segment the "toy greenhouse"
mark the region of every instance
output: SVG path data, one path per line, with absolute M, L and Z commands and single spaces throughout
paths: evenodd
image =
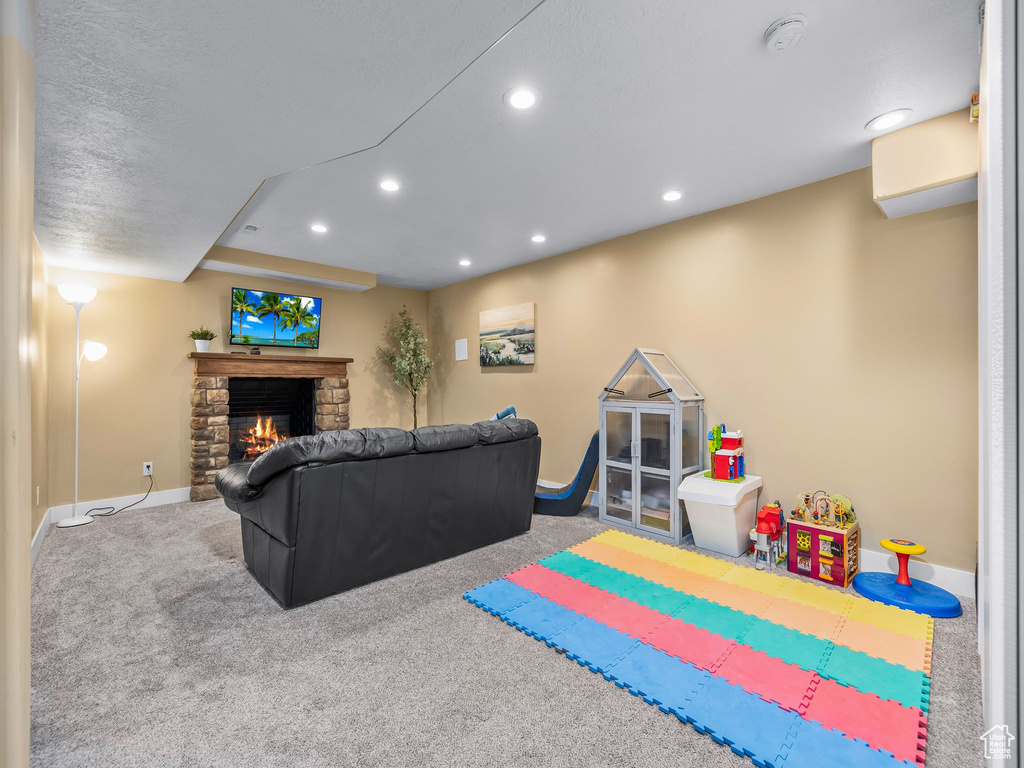
M 703 397 L 673 362 L 663 352 L 652 349 L 635 349 L 600 395 L 600 518 L 603 522 L 629 529 L 635 529 L 677 544 L 685 533 L 677 489 L 683 478 L 702 469 L 704 449 Z

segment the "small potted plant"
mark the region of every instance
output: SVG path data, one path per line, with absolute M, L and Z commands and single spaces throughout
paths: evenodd
M 201 325 L 198 329 L 191 331 L 189 335 L 195 342 L 196 351 L 201 353 L 208 352 L 210 347 L 210 342 L 218 336 L 211 330 Z

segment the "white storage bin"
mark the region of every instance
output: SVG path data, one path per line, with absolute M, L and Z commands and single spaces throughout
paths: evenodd
M 761 476 L 748 475 L 740 482 L 717 481 L 698 473 L 684 479 L 679 487 L 678 496 L 685 504 L 695 546 L 736 557 L 744 553 L 751 545 L 749 534 L 755 523 L 758 491 L 762 484 Z

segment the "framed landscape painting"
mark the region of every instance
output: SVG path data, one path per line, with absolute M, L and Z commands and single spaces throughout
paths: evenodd
M 527 303 L 480 312 L 480 366 L 517 365 L 529 365 L 535 362 L 535 302 Z

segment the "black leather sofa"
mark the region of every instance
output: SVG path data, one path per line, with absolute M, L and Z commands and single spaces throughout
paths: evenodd
M 228 507 L 240 515 L 244 560 L 256 579 L 285 607 L 295 606 L 447 558 L 526 532 L 530 528 L 541 447 L 536 425 L 529 420 L 507 419 L 467 425 L 430 426 L 411 431 L 389 428 L 334 431 L 282 441 L 253 462 L 238 463 L 221 470 L 215 482 Z

